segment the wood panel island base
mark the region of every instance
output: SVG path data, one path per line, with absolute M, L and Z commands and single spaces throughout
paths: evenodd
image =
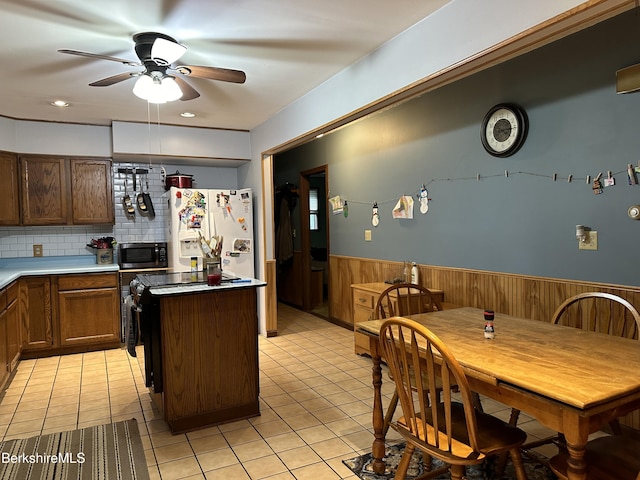
M 172 433 L 181 433 L 236 420 L 259 415 L 258 323 L 256 285 L 238 287 L 213 287 L 201 291 L 178 294 L 152 294 L 149 302 L 142 305 L 141 326 L 145 348 L 145 370 L 147 384 L 150 388 L 154 402 L 162 411 Z

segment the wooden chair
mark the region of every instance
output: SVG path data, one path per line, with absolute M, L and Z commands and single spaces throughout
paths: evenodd
M 436 297 L 425 287 L 415 284 L 409 284 L 405 283 L 392 285 L 380 294 L 376 303 L 373 315 L 373 319 L 383 319 L 395 316 L 404 316 L 408 315 L 442 310 L 442 306 Z
M 587 475 L 590 480 L 633 480 L 640 479 L 640 441 L 632 437 L 615 435 L 597 438 L 587 443 L 584 457 L 587 464 Z M 550 467 L 560 480 L 567 480 L 567 452 L 561 452 L 550 460 Z
M 424 313 L 442 310 L 441 304 L 435 296 L 425 287 L 415 284 L 405 284 L 394 284 L 383 291 L 378 298 L 372 315 L 372 319 L 384 319 L 396 316 L 405 316 L 413 314 Z M 393 416 L 397 408 L 398 400 L 398 394 L 395 390 L 384 418 L 383 434 L 386 436 Z
M 383 322 L 380 334 L 380 345 L 395 382 L 403 414 L 392 426 L 406 441 L 406 447 L 397 469 L 395 479 L 405 478 L 411 456 L 417 448 L 425 454 L 442 460 L 447 466 L 420 478 L 430 478 L 449 470 L 453 480 L 462 480 L 466 466 L 481 463 L 489 456 L 507 452 L 511 454 L 518 480 L 525 480 L 526 476 L 521 457 L 520 448 L 526 439 L 526 433 L 493 416 L 478 411 L 474 408 L 471 391 L 464 372 L 445 344 L 427 328 L 409 319 L 394 317 Z M 440 396 L 430 399 L 428 393 L 438 390 L 438 382 L 442 385 Z M 461 402 L 454 401 L 451 389 L 456 384 Z
M 604 334 L 633 339 L 640 340 L 640 314 L 633 305 L 623 298 L 612 294 L 600 292 L 586 292 L 571 297 L 564 301 L 556 310 L 552 318 L 552 323 Z M 534 448 L 545 444 L 554 443 L 562 450 L 564 449 L 564 438 L 561 433 L 547 438 L 526 444 L 525 448 Z M 609 422 L 610 431 L 616 435 L 623 434 L 618 421 L 615 419 Z M 515 427 L 517 423 L 520 411 L 512 408 L 511 417 L 509 423 Z M 504 463 L 504 457 L 499 463 L 497 470 L 501 473 Z

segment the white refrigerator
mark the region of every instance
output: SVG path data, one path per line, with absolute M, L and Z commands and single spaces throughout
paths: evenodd
M 254 278 L 254 256 L 252 194 L 251 189 L 213 189 L 181 188 L 171 187 L 169 191 L 168 254 L 170 271 L 177 272 L 191 271 L 194 261 L 198 270 L 202 270 L 206 262 L 219 260 L 223 271 L 246 277 Z

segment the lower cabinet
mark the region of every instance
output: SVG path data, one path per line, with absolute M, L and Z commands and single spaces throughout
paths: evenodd
M 3 341 L 0 341 L 0 389 L 3 387 L 9 376 L 9 370 L 7 346 L 7 342 Z M 6 336 L 7 326 L 7 322 L 6 311 L 0 311 L 0 339 L 4 339 Z
M 20 355 L 19 334 L 18 304 L 17 299 L 18 293 L 17 282 L 13 283 L 0 291 L 0 389 L 2 388 L 11 373 L 15 368 Z
M 14 372 L 20 358 L 21 350 L 21 336 L 20 321 L 18 313 L 18 283 L 15 282 L 6 288 L 7 294 L 7 306 L 5 314 L 7 322 L 6 328 L 8 372 Z
M 26 277 L 20 280 L 20 311 L 22 342 L 22 356 L 30 358 L 49 355 L 85 351 L 120 346 L 120 317 L 118 277 L 115 273 L 75 274 L 40 277 Z
M 51 295 L 51 284 L 49 276 L 27 277 L 20 279 L 19 293 L 21 326 L 22 334 L 22 344 L 23 352 L 27 352 L 37 350 L 49 349 L 54 346 Z
M 58 277 L 58 300 L 59 334 L 60 346 L 84 345 L 120 342 L 120 330 L 119 323 L 120 319 L 118 282 L 116 274 L 99 274 L 92 276 L 84 275 L 80 276 L 70 275 L 63 277 Z

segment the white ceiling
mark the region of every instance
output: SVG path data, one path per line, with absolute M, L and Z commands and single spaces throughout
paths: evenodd
M 449 0 L 47 0 L 0 0 L 0 64 L 4 65 L 0 87 L 0 114 L 9 118 L 108 125 L 114 120 L 176 124 L 249 130 L 265 121 L 292 102 L 445 4 Z M 89 83 L 124 72 L 143 70 L 114 62 L 61 54 L 58 49 L 71 49 L 137 61 L 131 35 L 144 31 L 160 32 L 174 37 L 189 49 L 179 63 L 221 67 L 242 70 L 248 76 L 245 84 L 237 84 L 188 77 L 187 81 L 202 94 L 198 99 L 149 106 L 132 94 L 133 78 L 109 87 L 90 87 Z M 71 105 L 63 109 L 49 105 L 55 99 L 65 99 Z M 179 114 L 185 111 L 196 113 L 193 119 L 182 118 Z

